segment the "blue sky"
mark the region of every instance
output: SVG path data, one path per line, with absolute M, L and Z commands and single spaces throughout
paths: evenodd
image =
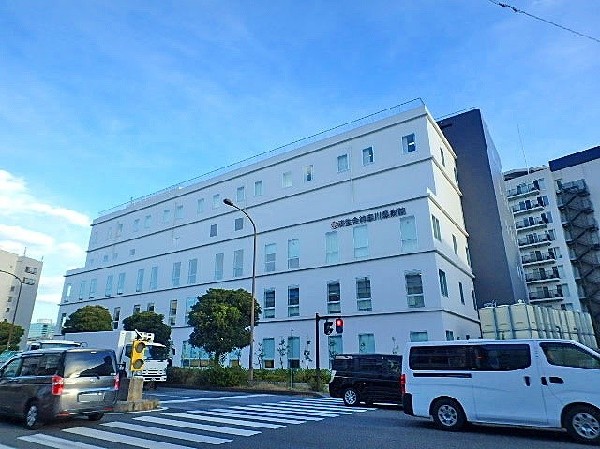
M 92 221 L 103 210 L 278 146 L 417 97 L 421 97 L 435 118 L 473 107 L 481 108 L 506 170 L 525 165 L 518 129 L 529 165 L 541 165 L 554 158 L 600 144 L 600 44 L 482 0 L 324 1 L 58 1 L 6 0 L 0 3 L 0 248 L 45 260 L 34 318 L 56 318 L 65 270 L 83 266 Z M 599 38 L 600 4 L 597 0 L 506 0 L 510 4 L 529 13 Z

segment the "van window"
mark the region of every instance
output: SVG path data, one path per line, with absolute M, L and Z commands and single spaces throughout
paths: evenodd
M 476 369 L 484 371 L 507 371 L 528 368 L 531 364 L 531 359 L 529 345 L 525 344 L 491 344 L 489 345 L 478 345 L 473 347 L 474 354 L 474 358 Z
M 418 370 L 467 370 L 471 368 L 469 361 L 469 348 L 465 345 L 445 345 L 441 346 L 419 346 L 411 348 L 409 358 L 409 365 L 411 369 Z
M 22 359 L 21 358 L 17 358 L 7 363 L 4 367 L 2 371 L 2 377 L 14 377 L 18 375 L 20 371 Z
M 353 358 L 349 357 L 345 357 L 341 356 L 343 357 L 337 357 L 333 360 L 332 365 L 332 369 L 338 371 L 349 371 L 353 369 L 354 363 L 354 362 Z
M 376 372 L 380 372 L 382 369 L 382 362 L 380 358 L 370 357 L 362 357 L 358 359 L 359 365 L 359 371 Z
M 91 351 L 87 352 L 68 352 L 66 356 L 64 378 L 84 377 L 93 377 L 115 375 L 117 371 L 115 362 L 112 351 Z
M 390 359 L 384 358 L 383 363 L 383 368 L 384 374 L 391 374 L 396 375 L 397 373 L 398 377 L 401 373 L 401 358 L 395 359 Z
M 29 357 L 24 357 L 23 360 L 20 376 L 43 376 L 56 374 L 60 363 L 61 354 L 42 354 L 44 355 Z
M 541 343 L 540 345 L 545 355 L 547 360 L 551 365 L 569 367 L 589 369 L 600 369 L 600 358 L 582 349 L 575 345 L 567 343 Z

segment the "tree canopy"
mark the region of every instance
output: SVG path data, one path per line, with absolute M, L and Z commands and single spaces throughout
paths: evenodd
M 89 332 L 113 330 L 112 319 L 109 310 L 101 306 L 84 306 L 71 314 L 66 320 L 62 330 L 62 334 L 78 332 Z
M 214 354 L 215 362 L 219 362 L 222 356 L 236 349 L 244 348 L 250 344 L 250 316 L 252 301 L 254 301 L 255 313 L 255 323 L 257 324 L 261 309 L 258 303 L 252 298 L 251 294 L 244 290 L 209 289 L 204 295 L 198 298 L 198 302 L 191 308 L 188 319 L 188 324 L 194 327 L 189 339 L 189 343 L 197 347 L 201 347 L 206 351 Z
M 18 350 L 20 341 L 24 333 L 24 328 L 18 325 L 13 325 L 8 322 L 0 322 L 0 352 L 6 349 L 10 331 L 11 326 L 13 328 L 9 350 Z
M 154 341 L 163 344 L 167 347 L 163 356 L 166 358 L 168 354 L 171 343 L 171 327 L 163 322 L 164 315 L 149 311 L 142 312 L 137 312 L 123 320 L 123 328 L 128 331 L 135 330 L 142 332 L 150 332 L 155 334 Z

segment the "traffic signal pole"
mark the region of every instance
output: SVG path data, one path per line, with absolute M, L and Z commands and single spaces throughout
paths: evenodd
M 319 313 L 315 313 L 315 334 L 316 356 L 316 372 L 317 380 L 316 378 L 317 386 L 317 391 L 321 392 L 320 362 L 320 333 L 319 324 L 321 319 L 329 320 L 330 319 L 336 319 L 334 320 L 342 319 L 338 316 L 328 315 L 324 316 L 320 316 Z M 343 320 L 342 322 L 342 330 L 343 332 Z

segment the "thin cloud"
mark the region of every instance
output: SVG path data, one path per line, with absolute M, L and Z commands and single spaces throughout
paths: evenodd
M 54 243 L 54 239 L 50 236 L 44 233 L 28 229 L 18 226 L 0 224 L 0 239 L 5 239 L 9 241 L 17 241 L 22 243 L 27 246 L 32 245 L 47 247 L 51 247 Z

